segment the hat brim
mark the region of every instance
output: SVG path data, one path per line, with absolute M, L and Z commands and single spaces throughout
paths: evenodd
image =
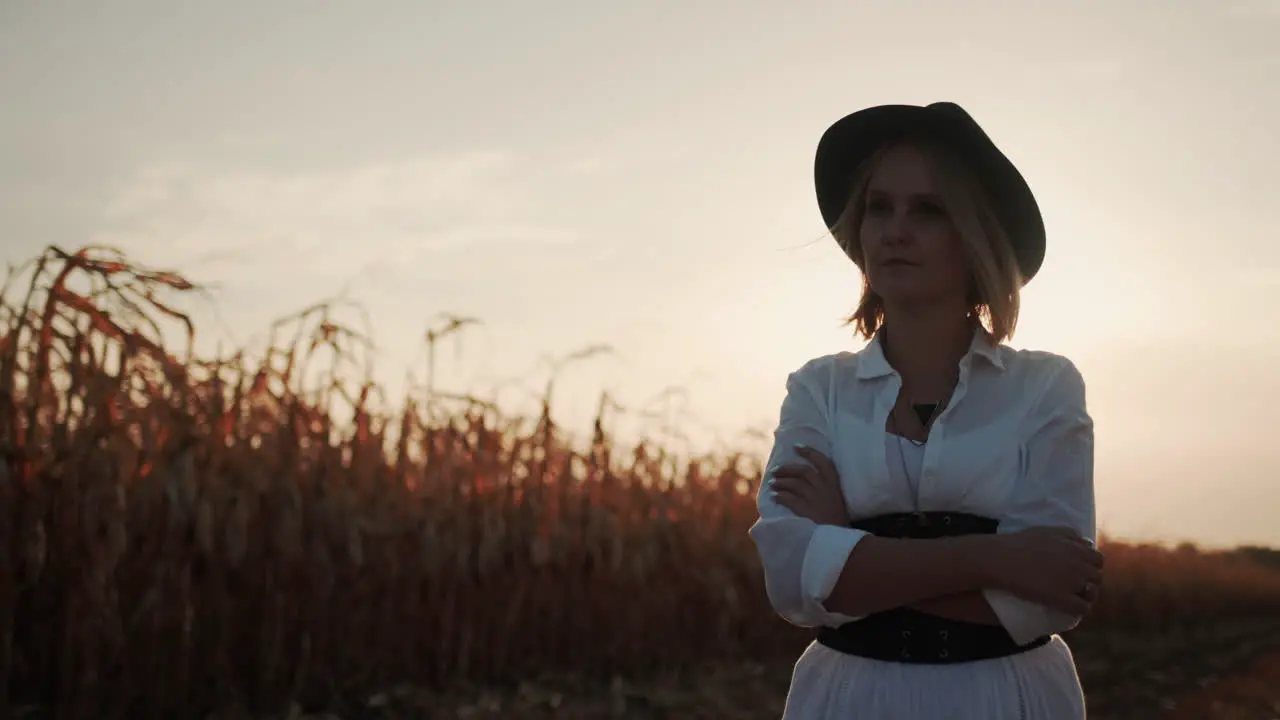
M 952 103 L 934 103 L 927 106 L 903 105 L 882 105 L 861 110 L 845 116 L 829 127 L 820 140 L 815 154 L 814 177 L 819 208 L 827 228 L 834 227 L 848 204 L 855 172 L 872 154 L 891 141 L 915 137 L 929 138 L 945 144 L 970 166 L 992 202 L 996 215 L 1011 243 L 1024 284 L 1036 275 L 1045 259 L 1046 235 L 1043 218 L 1033 192 L 1017 168 L 963 109 Z

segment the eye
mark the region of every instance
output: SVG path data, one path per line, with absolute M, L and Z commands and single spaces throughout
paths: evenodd
M 946 209 L 938 202 L 930 200 L 923 200 L 918 202 L 915 206 L 916 211 L 923 216 L 932 218 L 943 217 L 947 215 Z
M 884 198 L 880 197 L 874 197 L 868 199 L 866 203 L 866 211 L 868 215 L 881 216 L 892 213 L 892 204 Z

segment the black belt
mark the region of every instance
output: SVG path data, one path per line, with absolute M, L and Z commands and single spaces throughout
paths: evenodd
M 900 607 L 867 616 L 836 628 L 824 627 L 818 630 L 816 640 L 823 645 L 842 653 L 879 660 L 908 663 L 949 664 L 1008 656 L 1037 648 L 1049 642 L 1051 636 L 1045 635 L 1019 646 L 1002 626 L 947 619 L 904 607 Z M 971 534 L 990 534 L 996 532 L 998 520 L 965 513 L 926 512 L 879 515 L 852 523 L 853 527 L 881 537 L 932 539 Z

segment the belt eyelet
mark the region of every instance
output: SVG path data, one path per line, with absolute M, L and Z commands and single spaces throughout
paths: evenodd
M 945 648 L 939 651 L 938 656 L 941 659 L 946 659 L 949 655 L 948 651 Z
M 939 630 L 939 637 L 942 641 L 946 641 L 948 638 L 948 630 Z
M 903 630 L 901 634 L 903 639 L 905 640 L 910 639 L 911 635 L 911 634 L 910 630 Z

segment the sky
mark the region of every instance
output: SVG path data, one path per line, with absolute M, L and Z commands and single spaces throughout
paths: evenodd
M 1050 236 L 1045 266 L 1027 289 L 1015 345 L 1066 354 L 1084 372 L 1096 428 L 1098 517 L 1103 532 L 1133 540 L 1280 544 L 1279 335 L 1274 298 L 1280 287 L 1280 0 L 893 1 L 408 2 L 222 2 L 0 3 L 0 249 L 8 262 L 26 260 L 48 245 L 112 244 L 143 263 L 176 269 L 215 286 L 211 301 L 192 304 L 205 350 L 258 342 L 272 320 L 340 292 L 361 303 L 378 347 L 377 372 L 393 395 L 410 369 L 422 374 L 425 332 L 446 312 L 483 320 L 440 346 L 438 387 L 493 393 L 513 409 L 530 400 L 528 392 L 499 383 L 517 376 L 535 391 L 548 377 L 543 359 L 606 343 L 613 352 L 583 360 L 558 378 L 553 399 L 558 419 L 585 432 L 601 391 L 617 398 L 636 428 L 662 432 L 638 412 L 659 409 L 687 431 L 695 448 L 749 445 L 743 431 L 773 429 L 786 375 L 811 357 L 861 346 L 840 321 L 855 305 L 861 279 L 823 230 L 812 192 L 812 152 L 823 129 L 843 115 L 871 104 L 951 100 L 965 106 L 1021 168 L 1039 198 Z

